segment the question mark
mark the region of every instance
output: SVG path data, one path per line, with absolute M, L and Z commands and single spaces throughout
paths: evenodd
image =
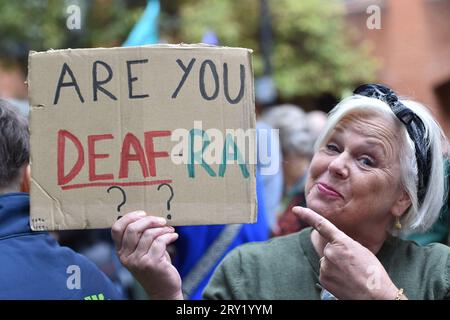
M 170 211 L 170 202 L 174 196 L 173 188 L 168 184 L 164 183 L 160 185 L 159 185 L 157 189 L 159 191 L 162 186 L 166 186 L 170 189 L 171 193 L 171 195 L 167 202 L 167 210 Z M 169 213 L 166 218 L 170 220 L 172 216 Z
M 117 186 L 112 186 L 107 189 L 108 194 L 109 192 L 110 194 L 110 190 L 115 188 L 120 190 L 123 196 L 123 201 L 117 206 L 117 210 L 120 214 L 120 209 L 126 202 L 126 194 L 124 190 L 121 187 Z M 122 216 L 119 215 L 117 219 L 117 220 L 121 218 Z

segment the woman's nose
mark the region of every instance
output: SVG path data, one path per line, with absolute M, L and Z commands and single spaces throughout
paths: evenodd
M 330 172 L 331 173 L 335 176 L 342 179 L 346 179 L 348 177 L 349 173 L 348 164 L 349 164 L 349 160 L 346 152 L 342 152 L 332 160 L 329 164 L 328 168 Z

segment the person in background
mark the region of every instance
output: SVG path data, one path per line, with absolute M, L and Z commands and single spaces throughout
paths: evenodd
M 0 282 L 1 286 L 0 299 L 77 299 L 94 300 L 117 299 L 122 298 L 110 281 L 92 262 L 68 248 L 61 247 L 51 235 L 44 231 L 38 232 L 31 231 L 29 224 L 30 205 L 29 190 L 30 181 L 29 160 L 29 139 L 28 122 L 15 108 L 5 101 L 0 99 L 0 265 Z
M 282 165 L 283 161 L 283 157 L 281 150 L 279 136 L 279 130 L 273 128 L 268 124 L 262 120 L 257 120 L 256 125 L 257 151 L 257 172 L 260 177 L 258 181 L 262 186 L 266 217 L 270 230 L 274 230 L 277 225 L 277 212 L 281 202 L 283 193 L 283 169 Z
M 288 234 L 299 231 L 307 226 L 300 221 L 296 215 L 292 213 L 292 208 L 299 205 L 306 206 L 304 190 L 309 166 L 314 150 L 314 144 L 323 127 L 326 122 L 326 114 L 317 110 L 306 114 L 300 107 L 293 105 L 280 105 L 273 108 L 264 114 L 263 119 L 274 127 L 280 130 L 280 139 L 283 158 L 284 189 L 282 202 L 279 205 L 276 225 L 272 229 L 272 236 L 279 236 Z
M 61 246 L 68 247 L 86 257 L 96 265 L 112 282 L 124 298 L 129 299 L 139 299 L 138 292 L 134 285 L 134 279 L 127 269 L 121 265 L 114 248 L 114 244 L 111 238 L 111 234 L 110 229 L 91 229 L 87 230 L 65 230 L 51 233 L 56 239 Z
M 314 142 L 318 139 L 326 125 L 327 119 L 327 115 L 325 112 L 318 110 L 309 111 L 306 115 L 308 126 L 313 136 Z
M 25 45 L 15 44 L 11 46 L 13 48 L 5 48 L 0 45 L 0 98 L 6 100 L 13 106 L 19 110 L 22 115 L 28 116 L 29 112 L 28 93 L 28 89 L 26 83 L 27 66 L 28 56 L 28 50 Z

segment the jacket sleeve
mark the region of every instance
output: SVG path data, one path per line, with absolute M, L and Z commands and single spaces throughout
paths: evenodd
M 230 252 L 217 268 L 203 293 L 203 299 L 208 300 L 231 300 L 242 299 L 239 297 L 240 287 L 240 276 L 242 275 L 241 260 L 241 253 L 239 247 Z

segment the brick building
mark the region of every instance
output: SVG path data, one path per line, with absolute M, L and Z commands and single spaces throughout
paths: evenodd
M 358 41 L 371 41 L 373 48 L 373 54 L 379 61 L 378 81 L 390 86 L 401 95 L 410 97 L 423 103 L 430 108 L 442 126 L 448 137 L 450 133 L 450 0 L 345 0 L 347 11 L 347 22 L 350 28 L 357 29 L 359 36 Z M 368 29 L 368 20 L 379 7 L 380 28 Z

